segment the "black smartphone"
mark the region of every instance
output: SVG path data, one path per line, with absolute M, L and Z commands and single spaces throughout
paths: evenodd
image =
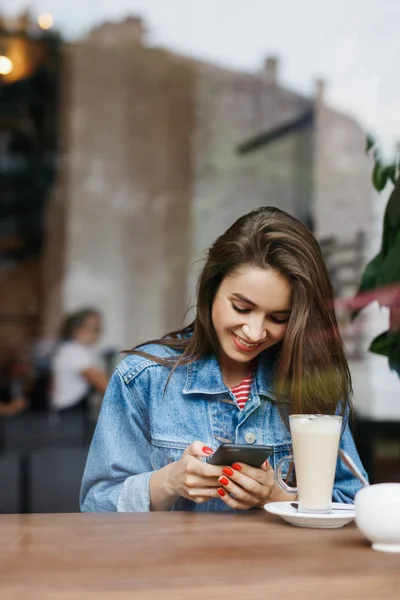
M 207 459 L 208 463 L 221 466 L 229 466 L 236 462 L 243 463 L 256 468 L 260 468 L 264 461 L 268 459 L 273 452 L 273 448 L 269 446 L 230 444 L 221 444 L 213 455 Z

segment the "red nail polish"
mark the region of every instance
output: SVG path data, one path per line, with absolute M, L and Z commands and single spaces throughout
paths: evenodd
M 234 463 L 232 466 L 233 469 L 237 471 L 241 471 L 242 469 L 241 465 L 237 464 L 239 463 Z
M 217 490 L 218 494 L 222 497 L 225 496 L 225 492 L 222 488 L 218 488 Z
M 225 477 L 220 477 L 218 480 L 221 484 L 225 486 L 229 484 L 229 480 Z
M 202 449 L 203 453 L 210 455 L 214 453 L 214 451 L 210 448 L 206 446 L 205 445 Z
M 232 476 L 234 473 L 232 469 L 228 467 L 226 467 L 223 469 L 223 473 L 224 473 L 229 476 Z

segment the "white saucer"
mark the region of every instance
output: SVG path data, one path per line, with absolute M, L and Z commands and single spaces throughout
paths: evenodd
M 276 502 L 265 504 L 264 509 L 268 512 L 279 516 L 284 520 L 293 525 L 301 527 L 316 528 L 339 528 L 351 522 L 355 517 L 355 512 L 354 505 L 339 503 L 332 503 L 332 512 L 328 513 L 302 513 L 292 506 L 290 502 Z M 335 508 L 346 509 L 348 510 L 334 510 Z

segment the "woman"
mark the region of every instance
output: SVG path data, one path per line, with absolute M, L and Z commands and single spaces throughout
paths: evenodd
M 97 310 L 89 308 L 74 313 L 67 317 L 61 331 L 61 342 L 55 353 L 52 366 L 53 374 L 52 408 L 58 412 L 86 410 L 89 396 L 93 389 L 103 394 L 107 388 L 108 378 L 104 370 L 99 367 L 97 359 L 93 349 L 98 341 L 101 330 L 101 316 Z
M 291 441 L 287 420 L 288 413 L 340 413 L 347 417 L 350 411 L 351 379 L 334 313 L 332 288 L 318 244 L 308 229 L 287 213 L 267 206 L 240 218 L 212 245 L 199 279 L 196 317 L 191 326 L 131 351 L 121 362 L 110 381 L 88 457 L 81 490 L 82 511 L 214 510 L 259 508 L 269 501 L 294 499 L 278 489 L 274 482 L 274 468 L 281 457 L 290 453 Z M 241 464 L 225 468 L 209 464 L 204 461 L 222 442 L 249 443 L 273 446 L 274 451 L 268 463 L 257 469 Z M 333 501 L 352 502 L 359 485 L 346 468 L 338 464 L 333 495 Z M 362 468 L 347 423 L 340 444 Z

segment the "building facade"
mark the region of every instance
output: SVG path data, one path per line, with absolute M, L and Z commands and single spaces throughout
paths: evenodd
M 270 56 L 258 73 L 236 72 L 147 45 L 144 23 L 136 16 L 121 23 L 104 23 L 78 43 L 62 45 L 58 73 L 58 145 L 57 176 L 46 202 L 43 242 L 35 270 L 29 269 L 30 285 L 40 300 L 35 316 L 41 338 L 55 337 L 63 314 L 80 306 L 95 305 L 103 314 L 105 322 L 104 344 L 123 349 L 181 326 L 186 309 L 193 303 L 196 278 L 205 250 L 239 215 L 263 205 L 274 205 L 288 211 L 313 228 L 318 238 L 334 236 L 344 241 L 354 239 L 360 229 L 367 236 L 372 226 L 368 163 L 364 153 L 364 131 L 354 120 L 329 108 L 324 101 L 323 86 L 319 83 L 312 98 L 304 97 L 280 85 L 278 59 Z
M 303 97 L 279 85 L 279 61 L 271 56 L 258 74 L 242 73 L 189 59 L 158 48 L 147 47 L 141 20 L 131 19 L 120 24 L 104 24 L 79 43 L 64 47 L 64 72 L 65 102 L 63 106 L 64 155 L 61 177 L 65 228 L 63 252 L 53 252 L 61 259 L 59 280 L 50 286 L 54 300 L 58 288 L 59 313 L 89 304 L 98 306 L 106 318 L 106 343 L 123 349 L 181 326 L 185 310 L 193 301 L 196 276 L 205 251 L 212 241 L 242 213 L 263 205 L 276 205 L 313 226 L 317 236 L 336 236 L 351 240 L 359 229 L 368 232 L 371 226 L 368 163 L 363 151 L 364 134 L 358 123 L 326 106 L 320 84 L 313 98 Z M 253 141 L 272 134 L 276 139 L 251 151 L 242 151 Z M 55 305 L 47 314 L 47 334 L 53 328 Z M 301 122 L 290 132 L 290 124 Z

